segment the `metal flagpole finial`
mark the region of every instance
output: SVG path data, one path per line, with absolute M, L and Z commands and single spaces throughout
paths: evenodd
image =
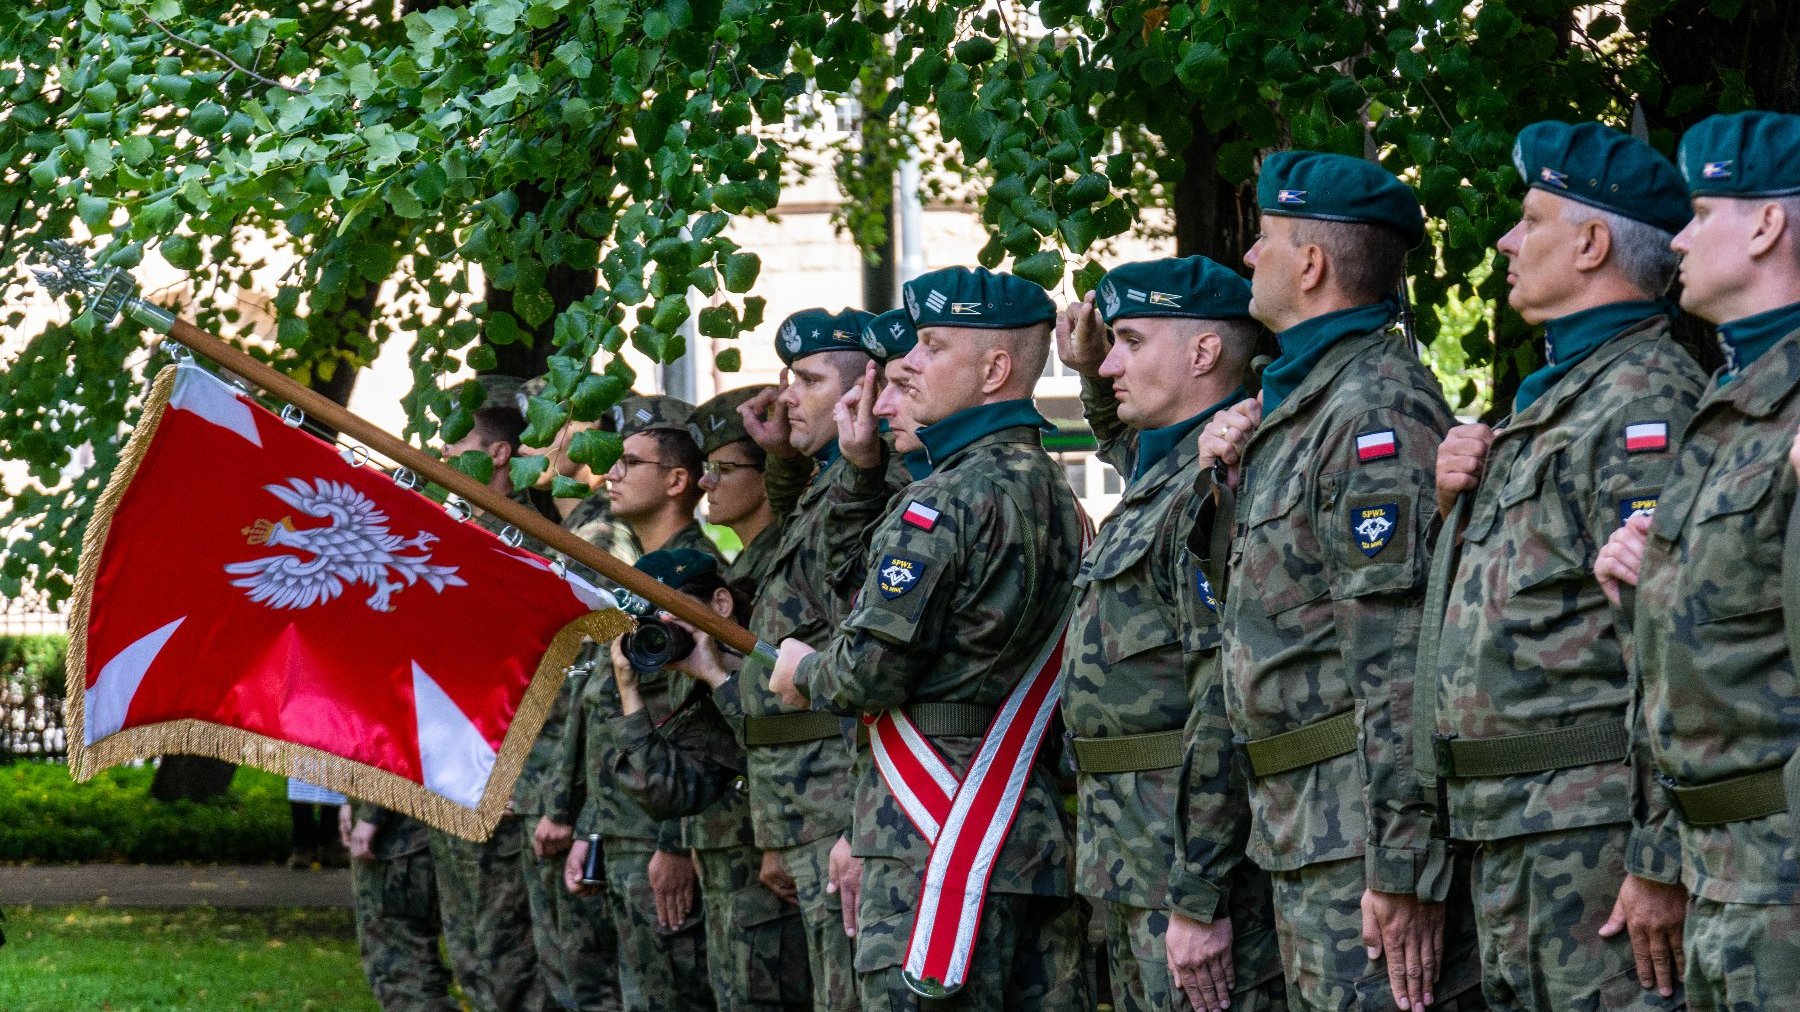
M 84 307 L 104 328 L 110 328 L 122 313 L 162 333 L 168 332 L 175 320 L 171 313 L 140 298 L 138 287 L 130 274 L 118 268 L 100 268 L 93 265 L 82 248 L 66 240 L 50 240 L 38 244 L 31 259 L 44 267 L 30 269 L 38 281 L 55 298 L 78 293 L 86 303 Z

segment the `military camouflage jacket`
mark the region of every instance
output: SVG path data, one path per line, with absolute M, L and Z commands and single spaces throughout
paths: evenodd
M 825 644 L 844 616 L 861 575 L 862 552 L 846 552 L 841 542 L 861 538 L 864 526 L 834 506 L 833 487 L 853 482 L 854 465 L 840 457 L 815 478 L 784 523 L 766 578 L 752 608 L 750 627 L 760 640 L 773 646 L 790 637 L 817 647 Z M 766 849 L 785 848 L 847 831 L 851 739 L 843 737 L 752 748 L 748 754 L 749 800 L 756 844 Z M 790 712 L 763 684 L 736 684 L 736 689 L 718 694 L 718 705 L 731 718 L 758 717 Z M 878 513 L 883 503 L 878 497 L 862 507 L 870 513 Z M 852 556 L 857 558 L 856 569 L 833 564 Z
M 652 720 L 647 710 L 616 716 L 607 722 L 607 749 L 613 781 L 654 818 L 671 819 L 728 807 L 746 816 L 743 804 L 744 749 L 733 730 L 711 699 L 710 689 L 702 684 L 694 686 L 674 716 L 660 725 Z M 749 842 L 747 838 L 711 844 L 714 848 Z
M 356 801 L 353 808 L 353 817 L 358 821 L 369 822 L 377 826 L 372 848 L 376 860 L 383 861 L 415 855 L 429 850 L 430 829 L 427 825 L 409 816 L 366 802 Z
M 1435 593 L 1448 595 L 1441 626 L 1436 657 L 1428 668 L 1438 678 L 1436 732 L 1472 740 L 1626 719 L 1635 690 L 1614 612 L 1591 573 L 1599 549 L 1627 517 L 1654 508 L 1674 462 L 1674 436 L 1688 420 L 1706 377 L 1669 334 L 1668 317 L 1658 316 L 1606 342 L 1531 405 L 1501 425 L 1489 451 L 1483 482 L 1470 503 L 1460 545 L 1445 536 L 1436 551 L 1457 553 L 1453 578 Z M 1448 779 L 1449 833 L 1456 839 L 1485 840 L 1631 820 L 1628 768 L 1608 762 L 1532 774 Z M 1636 424 L 1664 433 L 1628 449 L 1626 429 Z
M 604 722 L 619 714 L 621 706 L 608 648 L 590 652 L 592 666 L 574 690 L 574 733 L 565 734 L 562 766 L 575 771 L 571 781 L 571 804 L 579 813 L 575 826 L 578 833 L 600 833 L 628 848 L 680 850 L 680 821 L 654 819 L 610 781 L 611 759 L 605 752 Z M 664 671 L 640 676 L 640 692 L 651 720 L 666 720 L 679 700 L 674 673 Z M 698 523 L 689 523 L 660 547 L 667 549 L 693 549 L 717 554 L 715 548 Z
M 999 706 L 1046 643 L 1058 633 L 1071 595 L 1085 523 L 1061 469 L 1043 450 L 1039 431 L 1016 425 L 983 436 L 938 462 L 933 474 L 911 486 L 906 497 L 939 512 L 928 530 L 905 521 L 897 510 L 876 527 L 869 550 L 869 572 L 856 606 L 824 650 L 803 660 L 795 679 L 817 707 L 854 715 L 929 701 Z M 989 891 L 1020 894 L 1069 895 L 1072 843 L 1053 769 L 1054 742 L 1041 749 L 1010 834 L 997 860 Z M 906 818 L 869 761 L 857 766 L 854 853 L 903 860 L 922 874 L 931 847 Z M 941 737 L 932 742 L 960 775 L 979 747 L 980 739 Z M 912 579 L 898 584 L 882 573 L 898 560 L 909 563 Z
M 628 563 L 635 561 L 642 553 L 636 538 L 628 526 L 617 521 L 610 510 L 610 501 L 604 489 L 598 489 L 579 502 L 562 521 L 562 526 L 591 544 Z
M 1083 380 L 1083 403 L 1102 458 L 1131 480 L 1118 505 L 1100 528 L 1075 581 L 1075 604 L 1065 645 L 1061 704 L 1064 722 L 1076 738 L 1103 738 L 1182 729 L 1196 697 L 1218 682 L 1218 602 L 1184 546 L 1192 517 L 1197 449 L 1194 437 L 1179 438 L 1170 453 L 1136 475 L 1138 433 L 1118 422 L 1111 380 Z M 1076 888 L 1085 895 L 1147 908 L 1163 906 L 1176 853 L 1174 814 L 1179 768 L 1106 774 L 1078 773 Z M 1214 805 L 1222 819 L 1190 827 L 1195 834 L 1236 842 L 1240 859 L 1249 810 L 1240 792 L 1236 808 Z M 1231 741 L 1227 730 L 1212 741 L 1230 759 Z M 1228 873 L 1232 864 L 1227 859 L 1217 871 Z
M 564 824 L 573 824 L 569 797 L 569 783 L 561 760 L 564 736 L 577 679 L 571 676 L 566 678 L 555 696 L 540 732 L 522 766 L 513 791 L 513 811 L 522 816 L 547 816 Z
M 1661 495 L 1643 557 L 1634 612 L 1634 632 L 1642 667 L 1647 725 L 1657 769 L 1682 786 L 1697 786 L 1780 765 L 1800 748 L 1800 684 L 1785 632 L 1782 587 L 1784 537 L 1797 486 L 1787 457 L 1800 421 L 1800 331 L 1786 336 L 1727 383 L 1715 376 L 1682 435 L 1675 472 Z M 1790 814 L 1707 827 L 1681 826 L 1683 880 L 1692 893 L 1720 902 L 1800 904 L 1800 849 Z
M 1234 734 L 1250 740 L 1263 739 L 1348 712 L 1355 713 L 1360 751 L 1257 780 L 1251 791 L 1253 826 L 1247 852 L 1266 870 L 1290 870 L 1321 862 L 1365 856 L 1368 887 L 1393 893 L 1436 892 L 1447 885 L 1442 843 L 1431 838 L 1436 804 L 1422 789 L 1413 763 L 1410 720 L 1412 681 L 1429 549 L 1437 529 L 1434 484 L 1436 450 L 1452 420 L 1435 380 L 1403 339 L 1383 329 L 1339 339 L 1250 438 L 1238 492 L 1223 617 L 1225 698 Z

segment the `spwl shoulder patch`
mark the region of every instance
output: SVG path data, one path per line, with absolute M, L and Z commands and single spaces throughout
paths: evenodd
M 926 573 L 926 564 L 924 560 L 897 553 L 887 553 L 882 558 L 877 569 L 879 591 L 886 600 L 897 600 L 913 590 Z
M 1375 558 L 1392 540 L 1400 521 L 1400 508 L 1397 502 L 1365 505 L 1351 509 L 1349 515 L 1350 533 L 1362 553 L 1370 559 Z
M 1619 501 L 1619 520 L 1621 528 L 1633 517 L 1641 514 L 1648 516 L 1653 515 L 1657 505 L 1659 496 L 1655 495 L 1643 495 L 1624 498 Z
M 1203 569 L 1196 568 L 1195 574 L 1197 590 L 1201 601 L 1211 612 L 1215 613 L 1219 612 L 1219 602 L 1213 587 Z

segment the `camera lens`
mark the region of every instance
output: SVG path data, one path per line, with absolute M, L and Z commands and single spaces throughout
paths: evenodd
M 636 629 L 625 637 L 623 647 L 626 657 L 636 671 L 647 674 L 657 671 L 676 661 L 684 659 L 693 650 L 694 640 L 684 629 L 651 619 L 641 621 Z

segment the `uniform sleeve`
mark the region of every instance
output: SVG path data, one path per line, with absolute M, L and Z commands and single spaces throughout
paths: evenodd
M 964 556 L 960 547 L 965 538 L 981 538 L 986 545 L 1009 544 L 981 528 L 986 509 L 961 507 L 925 493 L 919 502 L 938 513 L 927 529 L 908 522 L 899 513 L 890 516 L 874 533 L 868 556 L 868 572 L 856 603 L 827 648 L 802 660 L 795 682 L 816 707 L 850 715 L 884 710 L 908 700 L 936 658 L 932 647 L 940 640 L 955 595 Z
M 1189 917 L 1207 923 L 1226 913 L 1232 874 L 1243 863 L 1251 819 L 1246 787 L 1234 764 L 1233 737 L 1226 714 L 1220 663 L 1219 600 L 1198 560 L 1187 549 L 1188 535 L 1199 511 L 1200 496 L 1191 494 L 1176 515 L 1165 552 L 1181 630 L 1181 646 L 1190 702 L 1175 804 L 1176 845 L 1169 880 L 1169 906 Z
M 558 697 L 551 710 L 551 716 L 542 727 L 539 739 L 528 753 L 514 788 L 515 806 L 519 811 L 541 813 L 566 813 L 568 787 L 561 763 L 562 741 L 566 736 L 575 678 L 566 676 L 558 690 Z
M 660 729 L 654 724 L 647 709 L 611 718 L 606 725 L 612 781 L 665 827 L 675 825 L 679 817 L 697 815 L 728 794 L 741 770 L 724 758 L 738 753 L 731 731 L 709 698 L 695 699 Z M 680 850 L 679 846 L 666 846 L 659 832 L 659 849 Z M 705 694 L 703 685 L 692 691 Z
M 1081 400 L 1085 416 L 1098 444 L 1097 455 L 1123 476 L 1130 476 L 1135 468 L 1137 448 L 1137 432 L 1120 422 L 1113 382 L 1105 377 L 1092 377 L 1082 376 L 1081 381 Z
M 1344 462 L 1344 468 L 1320 477 L 1314 528 L 1323 543 L 1339 652 L 1358 705 L 1365 778 L 1363 789 L 1367 815 L 1366 881 L 1369 888 L 1439 900 L 1448 886 L 1444 840 L 1435 838 L 1436 798 L 1422 786 L 1414 765 L 1411 716 L 1413 681 L 1429 557 L 1438 525 L 1434 489 L 1436 453 L 1447 419 L 1425 421 L 1400 406 L 1367 412 L 1333 435 L 1333 459 Z
M 763 474 L 766 495 L 776 518 L 781 521 L 793 514 L 812 477 L 815 462 L 808 456 L 786 457 L 771 455 L 766 457 Z
M 586 689 L 592 678 L 592 673 L 577 667 L 564 684 L 571 694 L 570 708 L 555 762 L 560 791 L 546 798 L 545 815 L 553 821 L 573 826 L 586 801 L 587 778 L 585 772 L 588 715 L 591 708 L 586 697 Z

